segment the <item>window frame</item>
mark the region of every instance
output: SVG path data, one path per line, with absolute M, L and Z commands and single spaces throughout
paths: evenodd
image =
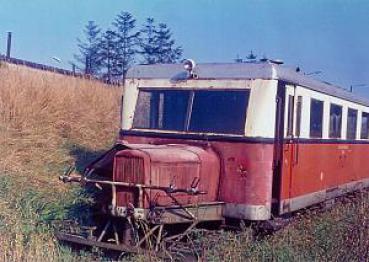
M 361 122 L 360 135 L 360 139 L 365 139 L 365 140 L 369 139 L 369 113 L 367 112 L 362 111 L 361 114 Z M 363 137 L 363 120 L 365 114 L 366 116 L 367 121 L 366 124 L 366 137 Z
M 346 122 L 347 120 L 346 131 L 346 139 L 349 140 L 356 140 L 358 136 L 357 131 L 358 123 L 358 119 L 359 113 L 358 115 L 358 110 L 350 107 L 348 107 L 347 110 L 347 115 Z M 354 136 L 350 137 L 348 136 L 352 133 L 348 132 L 350 131 L 349 125 L 350 125 L 349 117 L 350 119 L 350 112 L 354 112 L 355 114 L 355 121 Z
M 328 118 L 329 122 L 328 137 L 332 139 L 341 139 L 342 137 L 342 130 L 343 106 L 335 103 L 330 103 L 329 113 Z M 340 110 L 339 126 L 339 130 L 335 130 L 331 129 L 336 127 L 332 126 L 331 117 L 333 116 L 332 113 L 332 109 L 335 107 Z
M 247 116 L 250 103 L 251 93 L 251 88 L 218 88 L 214 89 L 202 88 L 187 88 L 183 89 L 179 88 L 158 88 L 142 87 L 138 89 L 138 93 L 134 111 L 132 125 L 132 129 L 140 130 L 144 130 L 167 131 L 190 133 L 197 134 L 212 134 L 241 136 L 245 136 Z M 197 91 L 220 92 L 243 92 L 246 96 L 245 108 L 242 108 L 244 116 L 242 123 L 242 128 L 239 133 L 233 132 L 224 133 L 207 131 L 201 131 L 201 132 L 190 130 L 191 121 L 194 102 L 194 100 Z M 184 130 L 173 130 L 158 128 L 144 127 L 140 127 L 134 126 L 135 119 L 138 106 L 138 101 L 141 91 L 146 92 L 154 92 L 177 91 L 189 91 L 189 96 L 187 104 L 187 109 Z
M 296 118 L 295 129 L 295 133 L 296 137 L 300 137 L 301 133 L 301 125 L 302 115 L 303 101 L 303 97 L 302 95 L 298 95 L 297 97 L 296 108 Z
M 191 105 L 191 109 L 189 113 L 189 124 L 185 132 L 194 133 L 210 133 L 221 134 L 244 135 L 247 117 L 247 112 L 251 93 L 250 89 L 237 90 L 231 89 L 222 90 L 206 89 L 201 90 L 193 90 L 193 99 Z M 237 103 L 242 102 L 241 108 L 240 106 L 237 114 L 231 112 L 235 111 L 223 110 L 226 108 L 230 108 L 222 105 L 237 105 Z M 199 121 L 193 122 L 196 119 L 203 113 L 207 111 L 206 108 L 212 109 L 211 114 L 205 114 L 206 117 Z M 216 122 L 210 121 L 213 118 L 208 116 L 216 116 Z M 223 102 L 217 107 L 212 107 L 220 102 Z M 207 123 L 207 125 L 201 127 L 201 123 Z M 227 124 L 218 125 L 219 121 Z M 237 123 L 237 117 L 239 126 L 235 126 L 234 123 Z M 232 119 L 231 123 L 227 123 L 228 119 Z M 204 106 L 209 102 L 213 105 Z M 228 116 L 229 118 L 224 118 L 224 116 Z M 219 129 L 219 125 L 223 128 Z M 223 126 L 227 126 L 225 130 Z
M 311 138 L 322 139 L 323 137 L 324 118 L 324 106 L 325 102 L 324 100 L 320 100 L 315 98 L 311 98 L 310 101 L 310 117 L 309 122 L 310 120 L 309 133 L 309 137 Z M 312 108 L 313 102 L 319 102 L 320 106 L 321 104 L 321 108 L 320 127 L 321 125 L 320 130 L 318 135 L 314 134 L 312 128 L 312 124 L 313 120 L 312 115 Z
M 290 95 L 292 94 L 288 95 L 288 102 L 287 119 L 287 134 L 286 132 L 287 137 L 292 137 L 293 135 L 293 128 L 294 120 L 293 122 L 294 114 L 294 99 L 295 101 L 294 95 Z
M 155 130 L 168 131 L 172 131 L 177 132 L 182 130 L 180 129 L 174 129 L 160 128 L 158 124 L 160 116 L 158 115 L 160 111 L 160 107 L 166 102 L 160 98 L 164 92 L 168 91 L 188 93 L 188 99 L 190 98 L 190 90 L 175 89 L 171 89 L 141 88 L 139 91 L 136 102 L 133 117 L 132 125 L 132 129 L 145 130 Z M 147 119 L 149 127 L 135 126 L 136 117 L 138 108 L 140 106 L 139 101 L 141 92 L 145 92 L 150 94 L 149 101 L 150 99 L 149 115 L 149 119 Z M 183 130 L 186 124 L 188 112 L 188 108 L 187 105 L 184 114 Z M 156 95 L 158 98 L 157 105 L 157 109 L 155 106 L 151 107 L 154 100 Z M 156 127 L 150 127 L 154 125 Z M 150 110 L 152 107 L 153 111 Z M 163 114 L 161 117 L 164 118 Z M 160 106 L 160 101 L 162 103 Z M 156 125 L 155 122 L 158 122 Z M 155 116 L 155 118 L 152 117 Z M 188 100 L 187 102 L 188 105 Z

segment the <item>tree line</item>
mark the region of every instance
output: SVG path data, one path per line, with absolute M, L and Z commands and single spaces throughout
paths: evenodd
M 136 27 L 136 19 L 128 12 L 123 11 L 117 15 L 112 23 L 110 28 L 104 31 L 93 21 L 89 21 L 84 29 L 84 40 L 77 38 L 79 53 L 74 56 L 78 64 L 78 68 L 86 74 L 94 76 L 108 82 L 124 80 L 128 70 L 133 64 L 138 63 L 152 64 L 159 63 L 173 63 L 177 62 L 181 59 L 183 51 L 182 46 L 177 46 L 170 29 L 165 23 L 158 23 L 151 17 L 147 18 L 144 24 L 138 30 Z

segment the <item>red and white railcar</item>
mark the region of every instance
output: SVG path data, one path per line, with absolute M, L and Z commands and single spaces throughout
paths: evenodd
M 221 220 L 225 218 L 234 218 L 258 221 L 270 219 L 335 197 L 369 185 L 369 125 L 369 102 L 341 88 L 314 79 L 292 68 L 270 61 L 251 63 L 223 64 L 200 64 L 196 66 L 190 60 L 186 65 L 186 71 L 181 64 L 155 65 L 140 65 L 129 70 L 124 90 L 120 136 L 116 146 L 88 167 L 82 180 L 109 186 L 111 196 L 105 206 L 105 211 L 113 216 L 124 218 L 132 216 L 136 219 L 145 219 L 154 224 L 182 223 L 194 220 L 199 221 Z M 97 180 L 91 174 L 106 178 Z

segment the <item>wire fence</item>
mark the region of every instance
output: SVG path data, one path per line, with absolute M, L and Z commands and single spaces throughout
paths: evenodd
M 70 76 L 84 78 L 92 80 L 95 80 L 103 82 L 106 84 L 115 85 L 120 85 L 119 81 L 112 82 L 103 80 L 91 75 L 81 73 L 69 70 L 59 68 L 47 65 L 37 63 L 21 59 L 9 57 L 0 54 L 0 61 L 3 61 L 12 64 L 25 66 L 36 69 L 60 74 Z

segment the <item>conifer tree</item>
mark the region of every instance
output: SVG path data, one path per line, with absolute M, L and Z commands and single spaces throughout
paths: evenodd
M 180 46 L 177 46 L 170 30 L 166 24 L 162 23 L 156 24 L 153 18 L 147 18 L 140 32 L 136 30 L 136 19 L 128 12 L 121 12 L 116 17 L 112 24 L 113 28 L 108 30 L 101 34 L 101 29 L 96 25 L 94 21 L 89 21 L 84 30 L 84 40 L 77 39 L 78 42 L 79 54 L 74 57 L 79 63 L 78 68 L 87 74 L 99 77 L 109 82 L 114 81 L 124 80 L 128 69 L 135 63 L 137 54 L 141 55 L 144 63 L 150 64 L 159 63 L 175 63 L 181 58 L 183 50 Z
M 170 30 L 166 24 L 160 23 L 156 26 L 153 18 L 148 18 L 141 31 L 141 53 L 143 57 L 145 63 L 149 64 L 160 63 L 175 63 L 181 58 L 183 50 L 180 46 L 176 46 Z
M 100 43 L 101 42 L 100 35 L 101 30 L 98 25 L 96 25 L 94 21 L 89 21 L 84 30 L 85 41 L 80 40 L 82 39 L 77 38 L 79 51 L 80 53 L 74 56 L 77 61 L 82 65 L 78 68 L 84 68 L 84 73 L 86 74 L 93 75 L 97 76 L 99 74 L 101 67 L 101 58 L 99 53 Z
M 155 43 L 156 29 L 153 18 L 148 18 L 147 17 L 146 22 L 141 30 L 141 43 L 140 48 L 141 46 L 141 52 L 140 52 L 143 57 L 144 63 L 148 64 L 152 64 L 156 63 L 156 60 L 158 51 Z
M 115 78 L 120 75 L 120 69 L 118 65 L 119 63 L 118 57 L 117 42 L 117 36 L 115 32 L 111 30 L 107 30 L 102 36 L 100 46 L 100 53 L 102 65 L 104 69 L 102 76 L 102 78 L 106 81 L 110 83 L 114 80 L 118 80 Z
M 170 30 L 165 23 L 160 23 L 158 27 L 158 30 L 155 31 L 155 45 L 157 49 L 156 51 L 157 53 L 156 63 L 175 63 L 181 58 L 183 50 L 180 46 L 175 46 L 175 41 L 172 37 L 172 34 Z
M 116 18 L 113 24 L 114 25 L 117 38 L 117 53 L 118 59 L 119 73 L 123 81 L 124 81 L 126 74 L 128 70 L 133 64 L 135 60 L 135 56 L 138 52 L 137 46 L 138 42 L 139 32 L 135 31 L 136 20 L 130 13 L 126 12 L 121 12 Z

